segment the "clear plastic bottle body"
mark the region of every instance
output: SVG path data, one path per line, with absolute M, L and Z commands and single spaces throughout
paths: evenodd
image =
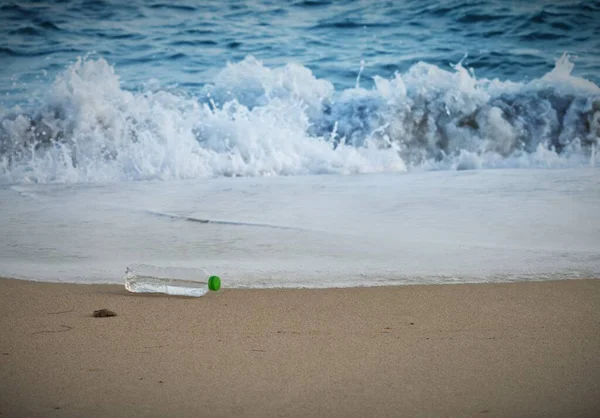
M 164 293 L 170 295 L 199 297 L 205 295 L 209 290 L 209 279 L 217 276 L 210 276 L 204 269 L 196 268 L 161 267 L 139 264 L 129 265 L 124 277 L 125 284 L 125 288 L 129 291 L 137 293 Z M 214 288 L 210 290 L 218 290 Z

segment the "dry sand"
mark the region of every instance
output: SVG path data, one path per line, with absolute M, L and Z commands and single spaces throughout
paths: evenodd
M 187 416 L 320 416 L 325 417 L 438 416 L 600 416 L 600 279 L 510 284 L 451 285 L 313 290 L 223 290 L 198 299 L 129 294 L 120 286 L 46 284 L 2 279 L 0 283 L 0 413 L 2 417 Z M 92 312 L 103 307 L 117 312 L 117 317 L 93 318 Z

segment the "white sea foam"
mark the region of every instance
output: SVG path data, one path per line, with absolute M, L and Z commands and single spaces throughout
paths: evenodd
M 297 64 L 271 69 L 252 57 L 225 67 L 198 98 L 158 90 L 130 91 L 123 89 L 114 68 L 102 58 L 79 60 L 58 76 L 37 108 L 4 110 L 0 117 L 0 183 L 95 182 L 149 179 L 184 179 L 215 176 L 246 176 L 382 172 L 429 169 L 463 169 L 509 167 L 576 167 L 594 164 L 593 153 L 600 137 L 600 88 L 591 82 L 571 75 L 573 64 L 564 55 L 550 73 L 527 83 L 480 79 L 459 64 L 450 72 L 431 64 L 420 63 L 390 79 L 375 77 L 375 88 L 370 90 L 358 87 L 337 93 L 329 81 L 316 78 L 307 67 Z
M 501 170 L 445 171 L 415 173 L 387 173 L 351 176 L 292 176 L 110 183 L 106 184 L 29 184 L 0 188 L 0 276 L 52 281 L 121 283 L 127 264 L 138 263 L 162 266 L 201 267 L 221 276 L 225 287 L 325 287 L 420 283 L 484 282 L 599 277 L 600 273 L 600 169 L 528 170 Z

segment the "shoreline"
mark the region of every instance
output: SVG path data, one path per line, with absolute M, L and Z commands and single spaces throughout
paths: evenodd
M 127 292 L 122 285 L 64 284 L 0 278 L 0 414 L 6 416 L 225 416 L 423 416 L 442 415 L 531 416 L 594 416 L 600 414 L 600 279 L 580 279 L 529 282 L 388 286 L 324 289 L 224 289 L 197 299 Z M 116 318 L 92 318 L 92 312 L 103 307 L 117 312 Z
M 584 280 L 600 280 L 600 277 L 559 274 L 545 274 L 543 278 L 538 279 L 539 275 L 529 275 L 511 276 L 510 280 L 500 276 L 496 276 L 482 280 L 472 277 L 459 281 L 453 276 L 438 276 L 436 282 L 431 276 L 419 277 L 419 280 L 404 281 L 387 278 L 383 281 L 372 282 L 368 281 L 354 282 L 336 286 L 328 286 L 308 284 L 281 284 L 282 282 L 270 283 L 255 287 L 245 284 L 238 284 L 231 287 L 227 286 L 232 283 L 227 280 L 220 290 L 236 291 L 257 290 L 292 290 L 316 290 L 382 288 L 409 287 L 447 286 L 458 285 L 489 285 L 552 282 L 560 282 Z M 118 282 L 101 280 L 88 282 L 68 281 L 60 281 L 56 279 L 39 279 L 26 276 L 6 276 L 0 275 L 0 280 L 19 281 L 31 283 L 73 286 L 109 286 L 124 287 L 124 278 Z

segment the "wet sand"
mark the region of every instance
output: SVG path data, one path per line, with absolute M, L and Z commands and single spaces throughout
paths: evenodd
M 442 416 L 600 416 L 600 280 L 576 280 L 532 283 L 444 285 L 312 290 L 224 290 L 197 299 L 127 293 L 121 286 L 53 284 L 0 279 L 0 417 L 209 416 L 227 417 L 308 416 L 355 417 Z M 103 307 L 114 311 L 117 317 L 93 318 L 92 312 Z

